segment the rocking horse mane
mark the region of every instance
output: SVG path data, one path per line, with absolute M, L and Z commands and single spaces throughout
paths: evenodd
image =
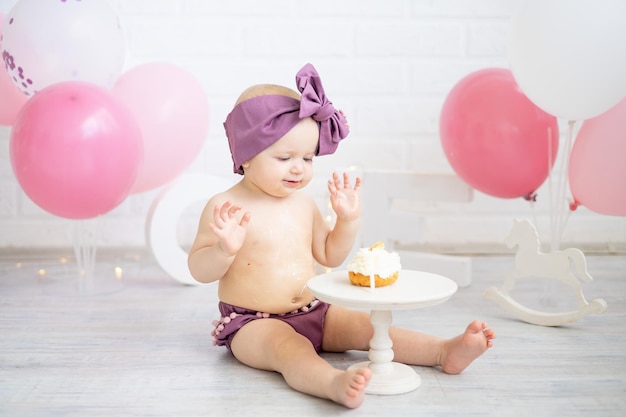
M 534 236 L 535 249 L 540 247 L 540 242 L 538 234 L 536 230 L 528 220 L 524 219 L 514 219 L 513 223 L 513 227 L 510 233 L 505 240 L 508 247 L 513 248 L 514 246 L 518 246 L 522 242 L 530 235 Z

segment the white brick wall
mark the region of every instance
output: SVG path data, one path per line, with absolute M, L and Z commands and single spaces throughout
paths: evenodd
M 210 101 L 210 131 L 203 151 L 188 171 L 231 177 L 228 148 L 221 124 L 235 99 L 245 87 L 256 83 L 269 82 L 293 86 L 295 72 L 306 62 L 314 63 L 322 75 L 326 88 L 334 103 L 347 112 L 352 130 L 350 138 L 342 143 L 336 155 L 316 159 L 318 180 L 311 185 L 310 192 L 323 201 L 325 179 L 332 169 L 353 165 L 370 168 L 417 170 L 423 172 L 452 172 L 438 140 L 438 119 L 441 106 L 450 88 L 463 76 L 481 68 L 506 66 L 506 35 L 508 20 L 513 8 L 513 0 L 248 0 L 228 1 L 206 0 L 109 0 L 118 12 L 127 37 L 127 69 L 144 62 L 169 61 L 190 70 L 200 80 Z M 515 216 L 536 218 L 544 240 L 549 237 L 549 187 L 539 189 L 539 201 L 532 207 L 524 199 L 503 200 L 476 192 L 474 203 L 465 205 L 433 204 L 410 209 L 426 214 L 425 234 L 419 244 L 447 250 L 502 250 L 502 242 Z M 72 221 L 54 217 L 34 205 L 20 189 L 13 175 L 8 154 L 10 128 L 0 126 L 0 248 L 9 249 L 68 247 L 72 244 L 68 231 Z M 571 214 L 563 238 L 564 243 L 606 251 L 624 250 L 626 243 L 626 218 L 603 216 L 581 208 Z M 99 243 L 103 247 L 145 246 L 144 228 L 147 212 L 159 189 L 129 197 L 121 206 L 101 217 L 102 231 Z M 189 208 L 179 223 L 180 244 L 190 244 L 200 206 Z M 7 13 L 16 0 L 0 0 L 0 12 Z

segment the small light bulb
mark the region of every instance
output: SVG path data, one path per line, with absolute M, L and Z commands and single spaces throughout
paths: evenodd
M 123 271 L 122 268 L 118 266 L 114 268 L 115 274 L 115 275 L 118 280 L 122 278 Z

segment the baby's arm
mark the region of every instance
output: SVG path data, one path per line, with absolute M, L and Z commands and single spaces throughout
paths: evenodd
M 199 282 L 207 283 L 219 280 L 226 272 L 234 260 L 245 239 L 246 229 L 250 219 L 250 213 L 246 212 L 239 218 L 241 207 L 233 205 L 229 200 L 222 204 L 216 204 L 210 200 L 201 216 L 197 235 L 188 257 L 188 265 L 191 275 Z
M 321 214 L 315 224 L 314 236 L 319 236 L 314 241 L 314 254 L 317 260 L 323 265 L 333 267 L 340 265 L 349 254 L 353 246 L 358 231 L 360 211 L 359 195 L 358 191 L 360 187 L 361 180 L 357 176 L 353 189 L 351 186 L 348 174 L 344 172 L 342 181 L 337 173 L 333 173 L 333 178 L 328 183 L 331 205 L 337 216 L 335 225 L 332 230 L 326 225 L 321 223 Z

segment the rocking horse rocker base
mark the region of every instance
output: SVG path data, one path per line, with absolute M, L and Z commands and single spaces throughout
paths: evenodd
M 489 287 L 483 296 L 496 302 L 504 309 L 519 319 L 528 323 L 545 326 L 558 326 L 574 322 L 590 314 L 601 314 L 607 309 L 607 303 L 602 299 L 596 299 L 589 303 L 584 296 L 579 278 L 586 282 L 591 282 L 592 278 L 587 271 L 584 254 L 580 250 L 573 248 L 547 253 L 540 252 L 538 235 L 536 229 L 529 221 L 515 219 L 512 231 L 504 243 L 509 247 L 518 246 L 515 258 L 515 269 L 507 275 L 502 288 Z M 576 294 L 578 305 L 577 310 L 557 313 L 539 311 L 527 307 L 514 300 L 509 294 L 514 287 L 517 279 L 535 277 L 558 280 L 572 287 Z M 572 273 L 572 264 L 576 273 Z
M 510 296 L 496 287 L 490 287 L 485 292 L 484 297 L 496 302 L 505 310 L 517 318 L 525 322 L 532 324 L 546 326 L 559 326 L 574 322 L 588 315 L 595 314 L 601 314 L 607 309 L 607 303 L 602 299 L 595 299 L 586 305 L 576 310 L 559 313 L 552 313 L 535 310 L 524 306 L 515 300 Z

